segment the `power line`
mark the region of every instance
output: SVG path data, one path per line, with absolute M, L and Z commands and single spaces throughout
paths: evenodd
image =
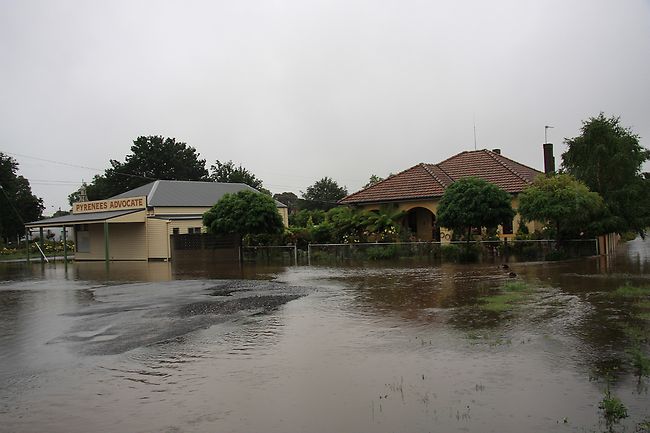
M 100 169 L 79 165 L 62 162 L 43 158 L 26 155 L 13 152 L 8 152 L 4 151 L 1 153 L 4 153 L 25 158 L 37 160 L 45 162 L 67 166 L 76 168 L 80 168 L 88 170 L 95 171 L 100 173 L 106 171 Z M 139 175 L 124 173 L 116 171 L 114 173 L 117 175 L 135 178 L 139 178 L 149 180 L 158 180 L 158 179 L 150 177 Z

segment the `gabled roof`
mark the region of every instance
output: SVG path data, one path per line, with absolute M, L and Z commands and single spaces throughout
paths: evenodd
M 253 191 L 257 192 L 257 190 L 245 184 L 239 183 L 204 182 L 194 181 L 187 181 L 158 180 L 118 195 L 111 198 L 122 198 L 143 196 L 147 196 L 147 205 L 159 207 L 211 207 L 227 193 L 236 193 L 243 190 Z M 276 200 L 277 207 L 285 207 L 287 206 Z
M 340 200 L 340 204 L 370 203 L 424 199 L 441 197 L 447 187 L 457 180 L 467 177 L 477 177 L 490 182 L 510 193 L 519 193 L 535 179 L 541 172 L 489 150 L 478 150 L 476 151 L 465 151 L 451 157 L 437 164 L 431 164 L 421 163 L 384 180 L 352 194 Z

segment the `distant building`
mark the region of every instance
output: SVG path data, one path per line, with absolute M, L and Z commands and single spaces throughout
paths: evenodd
M 407 212 L 404 223 L 418 239 L 427 241 L 440 240 L 445 237 L 446 231 L 435 224 L 439 201 L 447 187 L 457 180 L 467 177 L 478 177 L 496 185 L 513 196 L 512 207 L 518 209 L 518 196 L 541 172 L 501 155 L 499 149 L 462 152 L 436 164 L 421 163 L 377 183 L 345 197 L 338 203 L 373 210 L 388 205 L 396 206 L 400 210 Z M 517 231 L 521 222 L 520 216 L 516 215 L 512 223 L 499 227 L 500 238 L 512 238 Z M 535 223 L 528 223 L 528 227 L 531 232 L 537 228 Z
M 172 258 L 170 234 L 199 233 L 203 231 L 202 215 L 223 197 L 226 193 L 234 193 L 244 190 L 257 191 L 246 184 L 207 182 L 158 180 L 106 200 L 76 202 L 73 206 L 73 214 L 29 223 L 25 225 L 30 229 L 61 227 L 74 227 L 75 253 L 75 260 L 105 260 L 108 252 L 108 260 L 168 260 Z M 276 201 L 277 208 L 286 227 L 288 224 L 288 214 L 286 205 Z

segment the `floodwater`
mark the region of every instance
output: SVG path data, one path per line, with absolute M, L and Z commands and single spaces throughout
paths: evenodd
M 607 430 L 597 408 L 607 386 L 625 403 L 629 416 L 613 429 L 633 432 L 650 414 L 647 379 L 637 378 L 627 359 L 631 326 L 645 334 L 646 354 L 648 323 L 631 316 L 630 305 L 606 294 L 623 284 L 650 285 L 650 242 L 637 240 L 625 244 L 614 258 L 590 258 L 556 263 L 511 263 L 506 270 L 497 264 L 396 266 L 376 264 L 366 266 L 228 267 L 205 264 L 134 263 L 54 265 L 0 264 L 0 432 L 590 432 Z M 500 312 L 482 310 L 480 297 L 507 281 L 525 282 L 532 290 L 512 311 Z

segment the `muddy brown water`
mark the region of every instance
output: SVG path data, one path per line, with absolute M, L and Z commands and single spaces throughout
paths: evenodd
M 17 432 L 587 432 L 607 430 L 597 410 L 607 382 L 626 405 L 630 416 L 614 428 L 632 431 L 650 415 L 647 379 L 638 381 L 627 360 L 630 326 L 647 333 L 648 324 L 631 316 L 629 303 L 612 299 L 605 294 L 623 284 L 650 285 L 650 242 L 638 240 L 627 243 L 612 258 L 591 258 L 555 263 L 510 263 L 507 271 L 496 263 L 476 265 L 433 264 L 368 264 L 364 266 L 235 267 L 210 264 L 128 263 L 82 263 L 70 265 L 0 264 L 0 431 Z M 499 314 L 479 308 L 480 298 L 494 287 L 511 280 L 524 282 L 534 290 L 514 310 Z

